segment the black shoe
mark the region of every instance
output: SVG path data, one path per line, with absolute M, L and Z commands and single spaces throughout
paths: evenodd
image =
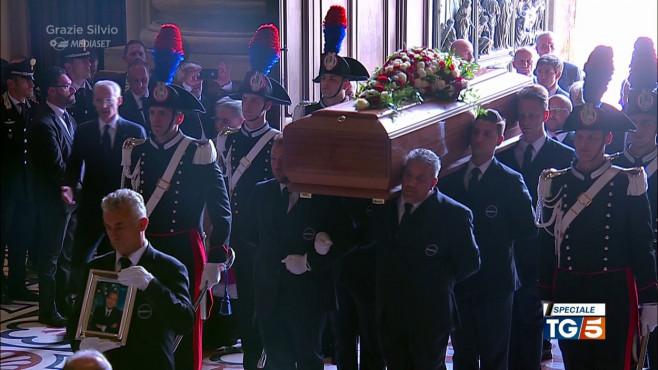
M 14 301 L 14 300 L 21 301 L 28 301 L 37 302 L 39 298 L 37 294 L 30 291 L 24 286 L 16 288 L 7 288 L 7 299 Z
M 65 327 L 67 322 L 66 318 L 62 317 L 59 313 L 60 312 L 56 312 L 49 315 L 39 315 L 38 320 L 38 322 L 52 327 Z

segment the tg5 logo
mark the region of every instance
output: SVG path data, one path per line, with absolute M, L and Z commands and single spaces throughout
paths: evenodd
M 544 326 L 543 337 L 547 339 L 572 340 L 605 340 L 605 317 L 544 317 Z

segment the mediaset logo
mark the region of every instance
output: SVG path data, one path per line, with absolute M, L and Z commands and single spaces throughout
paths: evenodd
M 557 303 L 545 303 L 543 308 L 544 316 L 544 325 L 543 336 L 547 339 L 574 340 L 605 340 L 605 304 Z
M 110 46 L 110 39 L 96 39 L 96 37 L 103 35 L 106 37 L 113 37 L 119 33 L 118 27 L 110 25 L 91 24 L 84 26 L 75 25 L 69 26 L 58 26 L 50 24 L 45 27 L 45 33 L 48 35 L 55 35 L 56 37 L 50 40 L 49 45 L 57 51 L 61 51 L 68 47 L 75 48 L 79 47 L 84 48 L 106 48 Z M 83 36 L 79 39 L 64 39 L 61 35 L 69 36 Z

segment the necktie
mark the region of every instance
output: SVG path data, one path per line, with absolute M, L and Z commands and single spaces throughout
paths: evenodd
M 527 173 L 531 165 L 532 161 L 532 156 L 534 148 L 532 145 L 528 145 L 524 151 L 523 162 L 521 170 L 522 173 Z
M 142 116 L 145 126 L 148 127 L 149 121 L 149 113 L 147 105 L 147 97 L 141 97 L 140 100 L 142 105 L 141 106 L 140 112 Z
M 66 125 L 66 127 L 71 137 L 73 137 L 74 133 L 73 130 L 73 126 L 70 120 L 68 113 L 65 111 L 62 116 L 62 118 Z
M 481 171 L 478 167 L 474 167 L 471 171 L 471 173 L 470 178 L 468 184 L 468 188 L 467 190 L 469 194 L 473 194 L 477 188 L 477 186 L 479 181 L 479 177 L 481 173 Z
M 106 310 L 106 318 L 109 318 L 111 311 L 112 310 Z
M 104 149 L 106 154 L 110 154 L 112 146 L 111 143 L 111 137 L 109 132 L 110 126 L 111 125 L 105 125 L 104 128 L 102 138 L 102 145 Z
M 400 225 L 407 221 L 410 216 L 413 206 L 413 204 L 404 202 L 404 207 L 405 209 L 400 221 Z
M 121 271 L 122 270 L 131 266 L 132 266 L 132 263 L 130 259 L 126 257 L 122 257 L 120 258 L 119 259 L 119 263 L 121 267 Z
M 284 211 L 284 213 L 287 213 L 288 211 L 290 200 L 290 195 L 289 190 L 285 186 L 281 191 L 281 207 Z
M 20 115 L 24 122 L 27 123 L 28 120 L 27 107 L 25 103 L 19 103 L 18 105 L 20 108 Z

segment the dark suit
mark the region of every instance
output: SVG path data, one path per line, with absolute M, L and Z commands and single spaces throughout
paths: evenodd
M 248 219 L 252 220 L 252 241 L 255 245 L 254 258 L 254 272 L 255 311 L 265 350 L 268 354 L 268 369 L 294 369 L 296 362 L 299 369 L 324 369 L 320 352 L 320 337 L 326 311 L 336 309 L 336 296 L 329 266 L 348 251 L 356 242 L 349 230 L 349 218 L 341 211 L 340 204 L 335 199 L 316 195 L 309 199 L 300 198 L 287 213 L 288 201 L 283 199 L 279 182 L 273 179 L 256 185 L 253 192 L 252 207 Z M 307 260 L 311 270 L 299 275 L 293 275 L 280 260 L 291 254 L 307 254 Z M 326 231 L 334 242 L 328 254 L 321 256 L 315 252 L 314 245 L 316 233 Z
M 122 169 L 121 165 L 122 147 L 124 141 L 129 137 L 142 138 L 146 136 L 144 129 L 135 123 L 124 119 L 119 116 L 117 120 L 115 138 L 110 152 L 106 153 L 102 146 L 102 136 L 98 120 L 89 121 L 79 125 L 75 132 L 72 150 L 64 176 L 64 185 L 75 189 L 77 183 L 82 180 L 82 190 L 79 195 L 78 208 L 79 225 L 76 231 L 74 239 L 72 261 L 72 292 L 77 290 L 78 283 L 84 283 L 81 279 L 84 266 L 93 256 L 95 244 L 104 232 L 104 228 L 100 206 L 102 198 L 113 191 L 120 188 Z M 84 163 L 84 178 L 80 178 L 83 161 Z M 105 253 L 109 250 L 103 250 L 99 253 Z
M 24 287 L 26 274 L 25 260 L 27 251 L 32 245 L 31 231 L 34 227 L 33 203 L 28 193 L 27 180 L 27 126 L 36 113 L 37 104 L 26 99 L 26 113 L 20 113 L 9 97 L 6 91 L 0 98 L 0 156 L 1 164 L 0 168 L 1 224 L 1 250 L 4 258 L 5 245 L 8 249 L 8 263 L 9 267 L 8 282 L 8 289 L 15 290 Z M 31 258 L 33 262 L 37 260 Z
M 145 129 L 146 133 L 150 133 L 149 111 L 145 104 L 141 105 L 146 108 L 140 109 L 139 108 L 134 96 L 130 90 L 127 90 L 123 95 L 123 101 L 119 109 L 119 114 L 127 120 L 137 123 Z
M 120 324 L 123 311 L 117 308 L 112 308 L 109 315 L 106 314 L 106 307 L 104 303 L 103 305 L 97 306 L 94 310 L 87 330 L 102 331 L 108 333 L 112 333 L 117 334 L 119 329 Z M 104 330 L 96 325 L 106 326 L 105 330 Z
M 465 279 L 477 271 L 480 265 L 479 251 L 473 236 L 472 214 L 465 206 L 442 194 L 435 188 L 434 193 L 427 199 L 399 226 L 398 219 L 398 196 L 383 205 L 374 207 L 368 230 L 369 239 L 374 240 L 377 251 L 376 268 L 376 316 L 380 325 L 382 345 L 388 369 L 445 369 L 445 355 L 449 334 L 453 327 L 454 301 L 453 288 L 455 283 Z
M 561 76 L 557 84 L 563 89 L 568 92 L 571 86 L 574 82 L 582 80 L 582 75 L 580 69 L 576 65 L 566 61 L 563 61 L 563 71 Z
M 513 305 L 512 330 L 510 341 L 510 369 L 534 370 L 540 368 L 541 350 L 543 321 L 539 293 L 536 282 L 538 277 L 539 252 L 537 248 L 537 240 L 534 238 L 521 244 L 513 251 L 518 274 L 521 284 L 521 288 L 515 292 Z M 533 206 L 537 201 L 537 187 L 542 170 L 549 168 L 561 169 L 570 166 L 575 153 L 572 149 L 552 139 L 548 138 L 534 158 L 528 170 L 524 173 L 514 154 L 515 147 L 509 149 L 496 155 L 498 160 L 512 169 L 521 173 L 533 200 Z
M 558 83 L 557 89 L 554 95 L 560 95 L 564 96 L 568 98 L 570 98 L 570 94 L 565 90 L 559 86 L 559 84 Z
M 67 226 L 75 208 L 65 204 L 61 198 L 61 192 L 62 178 L 66 169 L 66 163 L 72 152 L 73 137 L 69 134 L 54 112 L 48 105 L 44 105 L 29 125 L 27 132 L 29 164 L 28 173 L 28 186 L 34 195 L 34 200 L 38 207 L 36 214 L 36 231 L 40 247 L 38 269 L 40 292 L 40 316 L 46 316 L 55 313 L 56 281 L 55 276 L 58 272 L 57 297 L 61 299 L 68 281 L 68 270 L 70 262 L 70 251 L 64 248 L 64 238 Z M 71 117 L 71 122 L 74 127 L 76 123 Z
M 125 346 L 104 353 L 112 365 L 114 369 L 174 369 L 173 342 L 177 334 L 185 334 L 191 331 L 194 319 L 194 311 L 188 291 L 187 271 L 181 263 L 172 257 L 156 250 L 149 244 L 138 264 L 153 274 L 154 278 L 144 291 L 137 291 L 134 307 L 131 318 L 127 341 Z M 116 252 L 111 252 L 89 262 L 85 274 L 86 278 L 90 269 L 97 269 L 115 271 Z M 83 299 L 77 299 L 74 313 L 68 323 L 68 334 L 72 335 L 78 323 Z M 84 296 L 84 291 L 80 290 L 79 298 Z
M 76 122 L 81 123 L 96 119 L 98 116 L 93 104 L 93 88 L 89 82 L 86 80 L 82 87 L 76 90 L 75 96 L 76 100 L 75 104 L 71 107 L 67 108 L 67 110 L 75 120 Z
M 474 234 L 479 248 L 482 263 L 480 271 L 455 286 L 455 293 L 461 325 L 452 332 L 452 340 L 454 351 L 453 359 L 455 370 L 478 368 L 478 357 L 480 367 L 488 369 L 507 369 L 509 338 L 511 324 L 513 293 L 517 288 L 516 270 L 513 258 L 513 252 L 517 242 L 537 236 L 537 229 L 534 224 L 534 214 L 530 195 L 520 174 L 499 162 L 494 158 L 473 189 L 466 189 L 464 180 L 467 175 L 467 166 L 441 179 L 440 186 L 445 194 L 468 206 L 474 214 Z

